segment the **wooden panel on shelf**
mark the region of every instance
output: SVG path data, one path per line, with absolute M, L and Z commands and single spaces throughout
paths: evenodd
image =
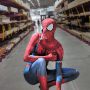
M 27 20 L 19 20 L 21 21 L 16 21 L 4 22 L 0 22 L 0 25 L 5 25 L 8 24 L 6 25 L 13 23 L 24 23 L 29 21 Z
M 14 17 L 24 16 L 28 17 L 27 16 L 26 14 L 17 13 L 19 14 L 14 15 Z
M 84 13 L 80 13 L 80 16 L 90 16 L 90 12 L 82 12 Z
M 19 9 L 23 9 L 27 11 L 28 11 L 30 10 L 25 7 L 21 5 L 14 0 L 0 0 L 0 4 L 10 7 L 14 7 Z
M 74 14 L 67 17 L 77 17 L 86 16 L 90 16 L 90 12 L 84 12 L 80 13 L 78 16 L 78 14 Z
M 82 35 L 83 39 L 88 40 L 86 41 L 90 42 L 90 32 L 85 32 L 87 33 L 82 33 Z
M 6 46 L 2 46 L 4 47 L 0 47 L 0 58 L 5 57 L 6 50 Z
M 0 5 L 2 5 L 7 6 L 8 10 L 9 11 L 0 10 L 0 15 L 2 20 L 0 22 L 0 30 L 1 28 L 0 33 L 0 40 L 2 40 L 2 41 L 6 39 L 8 35 L 9 36 L 13 36 L 13 34 L 18 32 L 18 34 L 20 29 L 24 29 L 24 28 L 28 27 L 29 24 L 28 23 L 32 22 L 30 21 L 32 20 L 28 19 L 27 10 L 29 13 L 29 9 L 24 6 L 24 5 L 17 2 L 15 1 L 17 0 L 0 0 Z M 23 12 L 17 11 L 19 12 L 13 12 L 9 9 L 12 7 L 13 7 L 17 9 L 18 11 L 18 9 L 23 10 Z M 11 19 L 9 20 L 11 21 L 7 21 L 7 19 L 3 18 L 3 16 Z M 23 23 L 25 24 L 20 27 L 19 25 L 22 24 Z
M 63 2 L 64 4 L 64 0 L 60 1 L 58 1 L 58 3 L 56 7 L 56 8 L 60 7 Z
M 10 29 L 6 31 L 5 30 L 3 30 L 3 32 L 2 33 L 0 33 L 0 39 L 4 40 L 7 36 L 11 35 L 11 34 L 19 31 L 31 25 L 31 23 L 27 23 L 27 24 L 22 25 L 18 27 L 15 27 Z M 3 28 L 3 29 L 5 29 Z
M 76 0 L 68 4 L 68 8 L 66 9 L 70 9 L 80 5 L 90 1 L 90 0 Z

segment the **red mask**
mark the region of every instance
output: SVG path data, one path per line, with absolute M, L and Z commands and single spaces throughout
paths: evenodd
M 54 36 L 54 34 L 56 30 L 56 23 L 53 19 L 49 18 L 45 19 L 42 21 L 42 26 L 43 30 L 42 31 L 42 35 L 44 39 L 52 39 Z

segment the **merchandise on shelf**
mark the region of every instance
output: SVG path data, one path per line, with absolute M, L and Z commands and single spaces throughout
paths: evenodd
M 0 5 L 0 11 L 8 11 L 8 8 L 6 6 L 2 5 Z
M 15 12 L 18 13 L 18 9 L 13 7 L 11 7 L 11 12 Z
M 15 34 L 19 34 L 25 31 L 26 29 L 26 31 L 30 29 L 28 28 L 31 28 L 31 24 L 29 23 L 32 23 L 30 16 L 28 15 L 29 13 L 29 6 L 30 8 L 29 4 L 25 3 L 21 0 L 6 0 L 8 1 L 4 0 L 0 0 L 0 5 L 1 3 L 0 8 L 0 13 L 1 11 L 0 16 L 0 40 L 4 41 L 5 40 L 9 38 L 14 37 Z
M 65 29 L 69 30 L 67 31 L 78 37 L 90 43 L 90 0 L 62 0 L 62 2 L 60 2 L 56 7 L 55 5 L 55 10 L 57 14 L 58 18 L 57 16 L 57 23 Z
M 5 15 L 0 15 L 0 23 L 6 23 L 10 22 L 10 17 L 6 17 Z

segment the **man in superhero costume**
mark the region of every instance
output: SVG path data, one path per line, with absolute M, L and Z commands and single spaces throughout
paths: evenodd
M 49 18 L 48 18 L 42 21 L 42 33 L 36 33 L 31 37 L 27 47 L 26 46 L 26 50 L 24 56 L 24 61 L 27 62 L 28 62 L 27 67 L 29 67 L 29 71 L 27 75 L 24 77 L 26 77 L 28 82 L 33 85 L 38 83 L 39 81 L 40 85 L 40 89 L 43 90 L 49 90 L 49 86 L 48 82 L 53 81 L 55 81 L 56 86 L 56 90 L 61 90 L 62 76 L 62 61 L 64 52 L 61 44 L 56 40 L 54 36 L 56 29 L 56 23 L 53 19 Z M 47 65 L 49 61 L 51 61 L 56 62 L 56 66 L 55 70 L 49 70 L 47 69 Z M 26 71 L 27 73 L 27 70 Z

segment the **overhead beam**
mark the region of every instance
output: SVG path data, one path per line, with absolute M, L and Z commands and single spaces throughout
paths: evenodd
M 38 5 L 40 8 L 40 0 L 37 0 Z
M 33 4 L 32 0 L 28 0 L 31 4 L 35 7 L 34 2 Z

